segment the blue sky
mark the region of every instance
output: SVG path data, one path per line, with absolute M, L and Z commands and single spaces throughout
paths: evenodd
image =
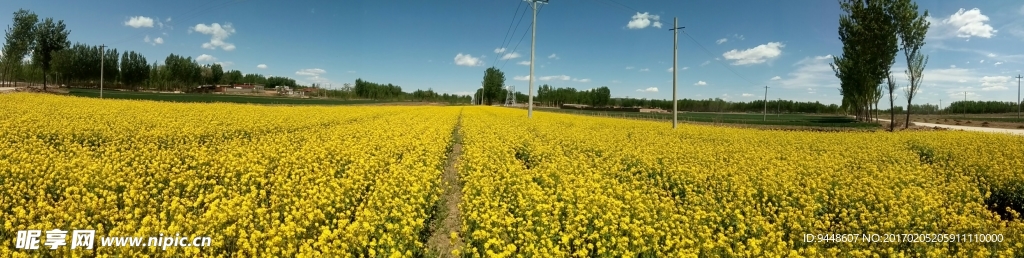
M 71 32 L 71 41 L 142 52 L 150 62 L 163 59 L 171 53 L 199 58 L 202 63 L 220 62 L 229 69 L 295 78 L 302 83 L 317 82 L 337 86 L 359 79 L 399 85 L 407 91 L 430 88 L 440 92 L 467 94 L 480 87 L 484 69 L 493 65 L 503 69 L 508 83 L 525 92 L 530 67 L 519 63 L 530 59 L 530 35 L 520 40 L 529 30 L 529 12 L 514 34 L 505 38 L 518 7 L 521 14 L 527 5 L 516 0 L 454 1 L 273 1 L 269 0 L 139 1 L 6 0 L 0 3 L 0 20 L 9 25 L 12 12 L 23 7 L 42 16 L 64 20 Z M 764 98 L 764 85 L 769 85 L 768 98 L 839 103 L 838 82 L 829 66 L 829 55 L 841 55 L 841 43 L 836 36 L 840 11 L 837 1 L 821 0 L 769 1 L 693 1 L 551 0 L 538 15 L 536 66 L 537 84 L 586 89 L 608 85 L 615 97 L 671 98 L 672 34 L 669 29 L 675 16 L 688 34 L 679 34 L 679 98 L 723 98 L 737 102 Z M 949 103 L 949 99 L 967 99 L 1013 101 L 1016 97 L 1016 79 L 1024 60 L 1024 1 L 967 1 L 933 0 L 918 2 L 922 9 L 930 10 L 932 24 L 925 49 L 930 58 L 923 80 L 924 86 L 915 103 Z M 893 71 L 905 86 L 903 55 L 899 55 Z M 506 55 L 519 57 L 500 61 Z

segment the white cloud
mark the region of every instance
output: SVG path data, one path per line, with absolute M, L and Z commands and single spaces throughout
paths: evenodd
M 806 57 L 793 65 L 797 67 L 784 78 L 780 78 L 779 83 L 784 88 L 796 89 L 810 87 L 832 87 L 839 88 L 839 83 L 837 78 L 836 80 L 835 74 L 829 64 L 833 59 L 830 54 L 825 56 L 820 56 Z
M 690 68 L 688 67 L 684 67 L 680 70 L 687 70 Z
M 202 47 L 206 49 L 215 49 L 219 47 L 223 50 L 227 51 L 231 51 L 235 49 L 235 45 L 224 41 L 231 35 L 235 33 L 236 31 L 230 23 L 223 25 L 223 26 L 217 23 L 212 23 L 211 25 L 199 24 L 189 30 L 212 36 L 210 42 L 203 43 Z
M 555 75 L 553 76 L 543 76 L 538 78 L 539 80 L 544 81 L 559 80 L 563 81 L 567 81 L 571 79 L 571 77 L 566 75 Z
M 516 76 L 512 79 L 516 80 L 523 81 L 528 81 L 530 78 L 529 74 L 524 76 Z
M 673 68 L 671 67 L 670 66 L 667 70 L 667 72 L 673 72 Z
M 716 41 L 717 44 L 722 44 L 728 41 L 728 39 L 726 38 L 722 38 Z
M 650 70 L 648 68 L 644 68 L 639 70 L 641 72 L 646 72 Z
M 500 58 L 500 60 L 504 60 L 513 59 L 521 57 L 521 55 L 520 54 L 516 52 L 511 52 L 513 53 L 508 53 L 504 55 Z
M 778 42 L 771 42 L 749 49 L 740 51 L 735 49 L 723 53 L 723 57 L 729 60 L 735 60 L 732 65 L 743 65 L 763 63 L 769 60 L 780 56 L 785 45 Z
M 704 86 L 708 84 L 704 81 L 699 81 L 697 82 L 693 85 L 700 86 Z
M 989 53 L 987 56 L 991 58 L 992 58 L 997 56 L 993 53 Z
M 629 70 L 630 70 L 635 68 L 631 66 L 628 66 L 624 69 Z
M 326 71 L 322 69 L 318 68 L 314 68 L 310 69 L 303 69 L 296 72 L 295 73 L 296 75 L 311 76 L 318 76 L 322 74 L 326 73 Z
M 521 61 L 516 64 L 523 65 L 528 65 L 526 66 L 530 65 L 530 61 L 529 61 L 523 60 L 525 61 Z
M 997 66 L 1004 63 L 1002 62 L 997 62 L 993 64 L 995 65 L 993 66 Z
M 471 55 L 467 54 L 458 53 L 454 59 L 455 64 L 461 66 L 481 66 L 483 65 L 483 61 L 476 57 L 472 57 Z
M 982 86 L 982 91 L 1004 90 L 1008 89 L 1007 85 L 1009 84 L 1012 77 L 1008 76 L 985 76 L 981 78 Z
M 700 64 L 700 66 L 705 66 L 709 64 L 710 64 L 710 60 L 706 61 Z
M 170 22 L 173 20 L 171 19 L 173 18 L 169 17 L 165 19 L 165 22 Z
M 642 89 L 638 89 L 635 91 L 640 92 L 658 92 L 658 88 L 656 87 L 648 87 L 650 88 Z
M 138 28 L 145 27 L 149 28 L 153 27 L 154 21 L 152 18 L 141 16 L 137 16 L 133 17 L 130 17 L 129 20 L 124 22 L 124 26 L 129 26 L 134 28 Z
M 956 68 L 956 66 L 954 65 L 950 65 L 950 68 Z
M 770 80 L 774 81 L 777 80 L 781 80 L 781 77 L 779 76 L 775 76 L 770 79 Z
M 976 8 L 968 10 L 960 8 L 957 12 L 942 20 L 941 21 L 931 17 L 926 18 L 931 24 L 929 31 L 930 37 L 941 38 L 946 38 L 954 36 L 961 38 L 969 38 L 973 37 L 990 38 L 994 36 L 998 31 L 988 24 L 989 17 L 981 13 L 980 9 Z
M 965 79 L 961 79 L 956 82 L 962 83 L 966 83 L 968 81 Z
M 555 59 L 557 60 L 561 58 L 559 57 L 555 54 L 554 53 L 548 56 L 549 59 Z
M 267 65 L 265 64 L 260 64 L 256 66 L 258 67 L 256 68 L 261 69 L 267 69 Z
M 156 39 L 152 39 L 147 35 L 146 37 L 145 35 L 144 42 L 145 42 L 155 46 L 156 45 L 163 44 L 164 42 L 164 40 L 162 38 L 158 37 Z
M 496 48 L 493 52 L 499 54 L 502 53 L 506 51 L 506 48 Z
M 612 80 L 611 83 L 615 83 L 616 84 L 621 83 L 621 81 L 617 80 Z
M 210 62 L 217 61 L 217 58 L 216 58 L 211 55 L 205 54 L 201 54 L 203 55 L 198 56 L 195 60 L 199 62 Z
M 745 37 L 743 35 L 735 34 L 734 33 L 733 37 L 738 39 L 741 40 L 745 40 Z
M 592 80 L 585 78 L 583 79 L 573 78 L 572 81 L 576 82 L 580 82 L 584 83 L 589 82 Z
M 750 97 L 754 96 L 754 94 L 744 93 L 741 95 L 744 97 Z
M 215 62 L 213 63 L 218 64 L 225 68 L 226 68 L 233 65 L 235 63 L 228 61 L 224 61 L 226 62 Z
M 980 60 L 979 63 L 983 63 L 986 61 L 984 60 Z
M 653 15 L 646 12 L 642 13 L 637 12 L 637 14 L 633 15 L 631 21 L 627 24 L 627 28 L 632 29 L 642 29 L 652 26 L 656 28 L 661 28 L 660 17 L 657 15 Z

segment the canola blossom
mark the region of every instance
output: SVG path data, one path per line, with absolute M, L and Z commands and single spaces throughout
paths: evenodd
M 0 257 L 70 256 L 335 257 L 431 257 L 426 239 L 445 186 L 441 178 L 456 132 L 461 136 L 462 152 L 456 167 L 461 187 L 460 232 L 449 235 L 466 243 L 452 252 L 459 257 L 932 257 L 959 256 L 1018 257 L 1024 253 L 1024 227 L 1019 213 L 1024 202 L 1024 137 L 964 132 L 833 133 L 768 131 L 689 125 L 673 130 L 667 123 L 537 112 L 528 120 L 525 110 L 494 107 L 372 106 L 316 107 L 168 103 L 124 100 L 107 100 L 20 93 L 0 96 L 0 166 Z M 95 229 L 98 236 L 144 236 L 167 235 L 210 236 L 212 244 L 203 248 L 103 247 L 87 250 L 63 248 L 31 250 L 15 249 L 13 240 L 20 229 Z M 808 235 L 851 235 L 926 234 L 986 234 L 1003 236 L 1000 242 L 930 242 L 806 241 Z
M 94 255 L 136 256 L 143 255 L 190 256 L 326 256 L 330 257 L 394 255 L 406 257 L 421 254 L 425 244 L 421 237 L 429 210 L 440 196 L 440 178 L 452 132 L 459 115 L 457 107 L 273 107 L 231 104 L 180 104 L 119 100 L 104 100 L 24 94 L 6 94 L 0 97 L 0 156 L 0 253 L 0 257 L 48 255 L 59 256 Z M 120 248 L 13 250 L 17 230 L 52 229 L 95 229 L 98 236 L 146 236 L 179 234 L 212 237 L 212 246 L 201 248 Z
M 990 256 L 1011 257 L 1022 254 L 1024 229 L 1018 213 L 1024 193 L 1024 137 L 963 132 L 837 133 L 767 131 L 687 125 L 673 130 L 663 122 L 638 121 L 537 112 L 528 120 L 522 110 L 483 108 L 464 110 L 461 129 L 465 140 L 460 177 L 465 181 L 461 209 L 466 246 L 456 252 L 473 257 L 658 257 L 897 256 Z M 1002 234 L 1004 241 L 992 243 L 918 243 L 806 242 L 805 234 Z

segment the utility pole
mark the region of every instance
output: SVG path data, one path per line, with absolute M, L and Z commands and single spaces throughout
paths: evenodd
M 678 27 L 678 18 L 675 16 L 674 21 L 673 28 L 668 30 L 673 31 L 673 38 L 674 42 L 673 47 L 673 78 L 672 83 L 673 89 L 672 93 L 673 93 L 672 97 L 673 105 L 672 104 L 673 112 L 672 127 L 673 129 L 677 128 L 678 109 L 677 90 L 677 78 L 678 70 L 677 66 L 678 48 L 678 31 L 684 27 Z
M 769 88 L 766 84 L 765 89 L 764 104 L 763 121 L 766 121 L 766 117 L 767 103 L 767 89 Z
M 531 6 L 533 10 L 533 15 L 531 45 L 530 70 L 529 80 L 528 113 L 528 118 L 532 118 L 533 102 L 533 88 L 535 77 L 534 73 L 535 59 L 536 28 L 537 4 L 540 3 L 548 3 L 548 0 L 523 0 L 531 2 Z
M 1017 102 L 1018 110 L 1017 119 L 1020 120 L 1021 107 L 1020 90 L 1020 84 L 1022 76 L 1020 74 L 1016 77 L 1018 80 L 1018 91 Z
M 101 67 L 100 96 L 101 100 L 103 97 L 103 90 L 104 70 L 105 55 L 104 51 L 105 45 L 100 45 L 101 63 Z

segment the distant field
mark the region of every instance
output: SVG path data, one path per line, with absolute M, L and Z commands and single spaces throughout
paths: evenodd
M 767 119 L 761 114 L 721 113 L 708 113 L 686 112 L 678 114 L 678 120 L 684 122 L 722 123 L 739 124 L 766 125 L 795 126 L 824 127 L 851 128 L 876 128 L 880 126 L 875 123 L 867 123 L 859 122 L 854 119 L 849 117 L 829 115 L 795 114 L 768 115 Z M 657 119 L 672 120 L 672 114 L 652 113 L 618 112 L 591 111 L 579 110 L 552 109 L 541 109 L 541 111 L 600 116 L 620 117 L 627 118 Z
M 371 100 L 351 100 L 329 99 L 303 99 L 283 97 L 271 97 L 217 94 L 181 94 L 142 92 L 116 91 L 106 90 L 103 93 L 103 98 L 120 99 L 146 100 L 176 102 L 211 103 L 215 102 L 232 103 L 267 104 L 298 105 L 341 105 L 381 103 L 382 102 Z M 73 96 L 88 97 L 99 97 L 99 90 L 91 89 L 70 89 L 69 94 Z
M 1005 114 L 966 114 L 966 116 L 962 114 L 925 115 L 911 114 L 911 121 L 916 122 L 956 125 L 1000 128 L 1015 129 L 1024 129 L 1024 119 L 1018 119 L 1016 113 L 1007 113 Z M 901 116 L 897 115 L 898 118 L 905 119 L 905 114 Z M 881 116 L 884 119 L 888 116 Z

